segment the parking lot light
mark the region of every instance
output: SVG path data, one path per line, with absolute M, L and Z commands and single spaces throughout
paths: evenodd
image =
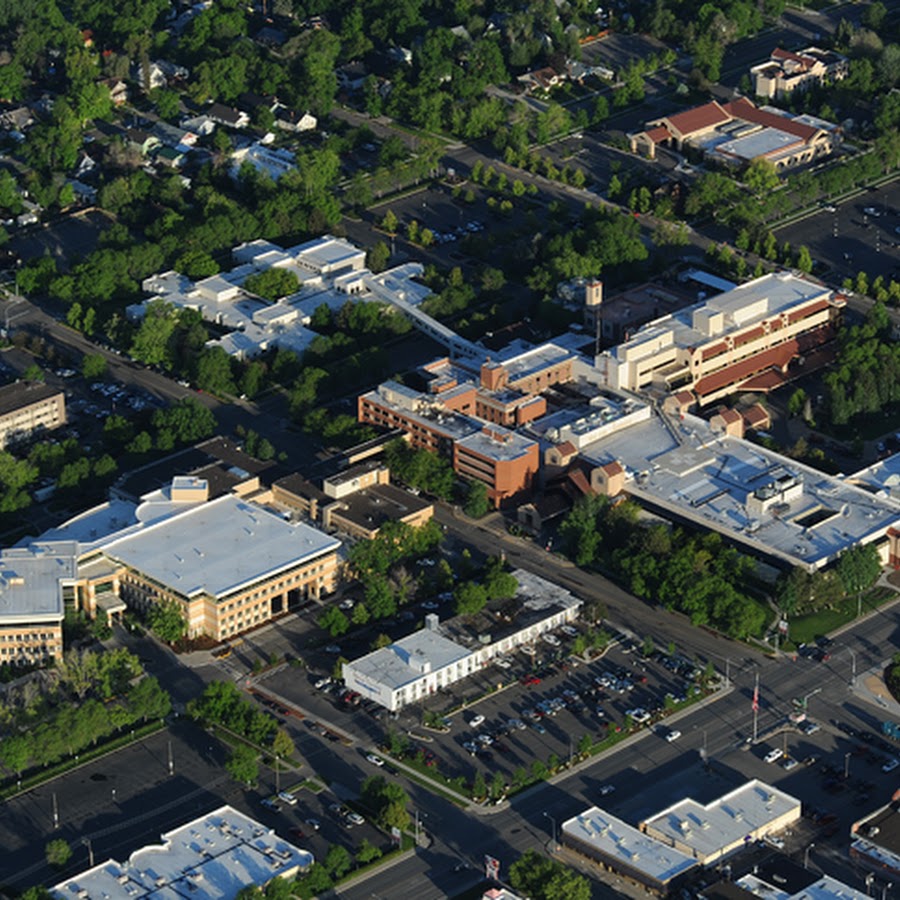
M 542 815 L 547 818 L 551 821 L 552 829 L 552 840 L 555 849 L 557 846 L 557 832 L 556 819 L 546 811 L 542 811 Z

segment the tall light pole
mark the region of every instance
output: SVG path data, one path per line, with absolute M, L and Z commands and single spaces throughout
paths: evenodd
M 551 815 L 543 810 L 542 815 L 547 818 L 551 821 L 552 829 L 552 837 L 553 843 L 555 848 L 557 844 L 557 832 L 556 819 Z
M 94 856 L 92 846 L 92 839 L 88 837 L 84 837 L 80 840 L 82 844 L 87 846 L 88 851 L 89 855 L 89 868 L 94 868 Z
M 170 738 L 168 741 L 168 773 L 170 776 L 174 774 L 174 764 L 172 750 L 172 743 Z
M 849 763 L 851 755 L 851 752 L 846 752 L 845 755 L 844 780 L 847 780 L 849 777 Z
M 804 869 L 808 870 L 809 866 L 809 855 L 811 850 L 816 846 L 813 842 L 806 847 L 804 854 Z
M 873 874 L 868 873 L 865 878 L 866 892 L 867 896 L 871 896 L 871 886 L 875 880 Z
M 884 883 L 882 890 L 882 900 L 886 900 L 886 895 L 888 891 L 893 887 L 892 883 Z
M 851 687 L 855 685 L 856 675 L 856 652 L 849 646 L 845 649 L 850 653 L 851 657 L 851 678 L 850 685 Z

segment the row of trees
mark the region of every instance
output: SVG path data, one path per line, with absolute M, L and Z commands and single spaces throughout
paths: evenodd
M 76 756 L 105 738 L 138 723 L 164 717 L 170 710 L 170 698 L 154 677 L 146 676 L 130 685 L 116 700 L 105 702 L 91 695 L 75 704 L 65 704 L 38 724 L 25 731 L 17 730 L 5 736 L 0 743 L 0 759 L 6 769 L 19 777 L 30 768 L 51 765 L 67 757 Z M 83 687 L 80 674 L 74 683 Z M 79 666 L 88 667 L 86 659 Z
M 593 496 L 580 499 L 561 525 L 560 533 L 566 553 L 580 566 L 598 565 L 613 571 L 633 594 L 689 616 L 694 624 L 709 624 L 736 638 L 762 634 L 767 618 L 766 609 L 742 590 L 753 570 L 753 560 L 727 545 L 717 533 L 695 534 L 661 524 L 644 524 L 638 520 L 639 506 L 628 500 L 613 504 L 605 497 Z
M 208 684 L 200 696 L 189 702 L 188 713 L 198 721 L 220 725 L 237 734 L 258 746 L 267 746 L 279 757 L 288 758 L 294 753 L 294 745 L 286 731 L 278 728 L 276 719 L 255 704 L 246 699 L 233 682 L 215 681 Z
M 858 417 L 871 415 L 900 400 L 900 347 L 892 340 L 890 321 L 883 306 L 877 303 L 870 311 L 864 324 L 843 328 L 839 337 L 839 350 L 833 365 L 824 376 L 828 412 L 832 425 L 845 426 Z

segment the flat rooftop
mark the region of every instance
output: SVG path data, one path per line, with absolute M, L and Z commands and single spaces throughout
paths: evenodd
M 763 900 L 865 900 L 870 896 L 847 885 L 827 875 L 812 879 L 803 887 L 791 893 L 789 886 L 782 890 L 770 881 L 753 874 L 748 874 L 737 880 L 736 885 L 752 896 L 763 898 Z
M 671 840 L 692 846 L 703 858 L 708 858 L 742 840 L 746 835 L 756 833 L 795 808 L 799 816 L 800 800 L 778 789 L 754 779 L 708 804 L 702 804 L 690 798 L 686 798 L 644 821 L 643 825 L 651 827 Z
M 631 868 L 658 882 L 665 883 L 697 866 L 697 860 L 647 835 L 623 821 L 596 807 L 593 807 L 562 823 L 561 830 L 563 835 Z
M 4 416 L 14 411 L 56 396 L 62 396 L 63 392 L 57 388 L 38 382 L 17 382 L 0 387 L 0 416 Z
M 855 837 L 864 841 L 869 844 L 882 848 L 895 856 L 900 856 L 900 803 L 892 802 L 858 822 L 855 833 Z
M 657 415 L 615 432 L 581 449 L 582 456 L 589 464 L 601 465 L 617 460 L 626 468 L 626 492 L 664 513 L 715 531 L 758 552 L 811 571 L 826 565 L 848 547 L 880 538 L 891 525 L 900 524 L 900 505 L 748 441 L 715 433 L 704 419 L 689 414 L 677 422 Z M 791 501 L 777 505 L 758 518 L 747 512 L 749 495 L 781 476 L 792 476 L 802 484 L 802 493 Z
M 434 630 L 423 628 L 385 647 L 372 652 L 345 665 L 353 669 L 361 679 L 368 678 L 393 690 L 415 681 L 426 674 L 426 668 L 430 663 L 430 671 L 437 671 L 470 655 L 470 650 Z
M 547 342 L 536 347 L 510 357 L 504 357 L 502 353 L 499 360 L 508 371 L 510 382 L 515 382 L 551 367 L 564 363 L 574 358 L 576 354 L 551 342 Z
M 312 854 L 285 841 L 269 828 L 226 805 L 161 836 L 161 843 L 147 846 L 136 851 L 124 863 L 110 859 L 54 886 L 51 890 L 55 896 L 64 900 L 82 900 L 87 897 L 109 900 L 138 900 L 151 897 L 155 900 L 182 900 L 189 897 L 198 900 L 233 900 L 240 888 L 253 885 L 262 886 L 276 876 L 291 877 L 315 862 Z
M 830 299 L 833 292 L 822 285 L 789 272 L 778 272 L 762 276 L 698 304 L 693 305 L 656 320 L 638 330 L 631 339 L 610 351 L 618 358 L 623 358 L 621 349 L 635 347 L 647 341 L 657 341 L 664 336 L 671 333 L 673 343 L 680 347 L 693 347 L 723 340 L 731 333 L 745 329 L 756 323 L 819 299 Z M 713 313 L 723 313 L 725 329 L 711 336 L 693 328 L 693 316 L 695 311 L 706 309 Z
M 0 625 L 10 626 L 21 622 L 58 621 L 65 615 L 61 584 L 65 580 L 74 581 L 77 576 L 77 544 L 73 541 L 59 541 L 32 548 L 11 548 L 0 551 Z
M 440 628 L 443 633 L 459 643 L 473 648 L 481 645 L 481 636 L 490 635 L 492 644 L 548 618 L 555 613 L 581 604 L 580 600 L 564 587 L 523 569 L 516 569 L 511 573 L 519 584 L 513 599 L 492 601 L 482 612 L 475 616 L 455 617 L 441 623 Z
M 336 501 L 344 507 L 338 515 L 365 529 L 377 529 L 386 522 L 399 520 L 428 509 L 432 504 L 392 484 L 370 486 Z
M 486 425 L 483 429 L 462 438 L 457 441 L 458 446 L 483 457 L 497 461 L 507 461 L 519 458 L 529 453 L 536 445 L 535 441 L 523 435 L 498 426 Z
M 141 529 L 100 545 L 105 555 L 123 563 L 186 597 L 205 592 L 217 597 L 222 597 L 256 581 L 338 549 L 341 542 L 306 524 L 285 522 L 280 516 L 232 495 L 227 495 L 207 503 L 201 503 L 152 522 Z

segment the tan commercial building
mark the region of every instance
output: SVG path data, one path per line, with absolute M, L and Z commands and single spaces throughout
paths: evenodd
M 783 373 L 802 353 L 832 339 L 846 301 L 843 295 L 799 275 L 783 271 L 758 278 L 702 303 L 656 320 L 637 331 L 631 339 L 597 356 L 596 365 L 611 388 L 638 392 L 654 390 L 664 394 L 689 389 L 703 406 L 747 385 L 762 373 Z
M 658 145 L 681 152 L 691 149 L 710 159 L 732 166 L 743 166 L 756 159 L 767 159 L 779 171 L 805 164 L 830 154 L 840 142 L 840 129 L 832 123 L 807 115 L 797 115 L 772 107 L 758 107 L 746 97 L 723 103 L 715 101 L 647 123 L 645 130 L 629 135 L 631 150 L 654 159 Z
M 0 387 L 0 448 L 5 448 L 18 442 L 57 428 L 66 424 L 65 396 L 62 391 L 43 384 L 20 382 Z
M 780 832 L 801 818 L 801 801 L 774 787 L 755 779 L 705 805 L 690 798 L 686 798 L 640 823 L 640 831 L 694 859 L 703 866 L 713 865 L 744 847 L 750 842 Z
M 61 657 L 63 650 L 62 625 L 65 614 L 67 598 L 71 600 L 77 576 L 76 567 L 77 545 L 73 542 L 52 542 L 39 549 L 20 548 L 4 549 L 0 556 L 0 665 L 17 666 L 43 665 Z

